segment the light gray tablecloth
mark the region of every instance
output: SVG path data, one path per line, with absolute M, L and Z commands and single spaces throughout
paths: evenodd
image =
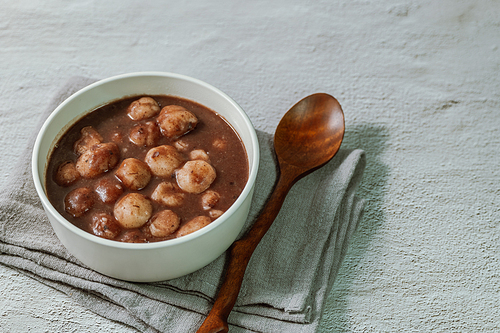
M 220 88 L 240 104 L 260 132 L 272 133 L 284 112 L 299 99 L 311 93 L 325 92 L 337 97 L 346 115 L 346 133 L 342 148 L 365 150 L 367 163 L 358 195 L 366 200 L 365 212 L 327 299 L 318 333 L 500 332 L 500 314 L 500 228 L 500 138 L 500 1 L 494 0 L 287 0 L 259 1 L 196 0 L 186 1 L 160 0 L 6 1 L 0 1 L 0 145 L 3 151 L 0 166 L 0 189 L 5 190 L 10 179 L 17 174 L 16 165 L 36 128 L 40 114 L 67 79 L 74 76 L 102 78 L 136 71 L 168 71 L 196 77 Z M 134 333 L 138 331 L 94 314 L 64 294 L 6 266 L 0 264 L 0 332 L 109 332 Z

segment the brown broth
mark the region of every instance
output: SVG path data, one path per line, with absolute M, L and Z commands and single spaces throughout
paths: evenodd
M 51 203 L 62 216 L 78 227 L 92 234 L 92 215 L 103 212 L 112 215 L 114 204 L 106 204 L 98 200 L 89 211 L 77 219 L 65 211 L 64 198 L 73 189 L 83 187 L 93 188 L 95 183 L 104 177 L 116 178 L 115 171 L 124 159 L 133 157 L 143 161 L 147 151 L 152 147 L 138 147 L 129 141 L 128 135 L 132 127 L 139 123 L 154 120 L 154 118 L 137 121 L 131 120 L 127 115 L 126 110 L 130 103 L 143 96 L 136 96 L 117 101 L 101 107 L 86 115 L 69 129 L 59 140 L 50 157 L 47 171 L 46 184 L 47 194 Z M 248 160 L 244 146 L 235 130 L 217 113 L 195 102 L 181 98 L 163 95 L 151 96 L 157 101 L 161 108 L 168 105 L 181 105 L 197 116 L 198 123 L 195 129 L 179 138 L 189 147 L 188 152 L 184 154 L 185 160 L 189 160 L 187 153 L 195 149 L 201 149 L 208 153 L 211 165 L 215 168 L 217 176 L 209 189 L 219 193 L 221 197 L 214 209 L 225 211 L 231 206 L 241 193 L 246 184 L 248 177 Z M 103 138 L 103 142 L 114 142 L 118 144 L 121 152 L 120 161 L 115 168 L 94 179 L 81 179 L 69 186 L 63 187 L 55 183 L 54 176 L 59 165 L 65 161 L 74 161 L 78 158 L 73 149 L 73 145 L 81 136 L 80 130 L 87 126 L 92 126 Z M 179 207 L 166 207 L 153 201 L 153 215 L 163 209 L 169 209 L 175 212 L 181 219 L 181 225 L 197 216 L 209 214 L 202 207 L 200 201 L 200 194 L 185 193 L 185 199 L 183 205 Z M 144 228 L 137 229 L 123 229 L 120 235 L 114 239 L 118 240 L 126 232 L 136 232 L 147 242 L 154 242 L 174 238 L 175 234 L 164 237 L 154 237 L 143 230 Z M 149 198 L 158 183 L 165 180 L 153 176 L 147 186 L 139 191 L 126 190 L 124 194 L 132 192 L 138 192 Z M 173 145 L 177 141 L 162 136 L 158 145 Z M 227 143 L 223 150 L 214 147 L 212 143 L 217 139 L 222 139 Z M 116 136 L 121 136 L 121 142 L 116 141 Z M 169 180 L 175 182 L 175 178 Z

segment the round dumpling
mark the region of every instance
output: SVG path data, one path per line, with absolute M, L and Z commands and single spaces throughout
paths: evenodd
M 65 210 L 74 217 L 79 217 L 83 215 L 92 208 L 95 202 L 94 195 L 93 191 L 90 188 L 84 187 L 80 188 L 77 188 L 69 192 L 66 196 L 64 200 Z
M 112 169 L 118 164 L 120 156 L 120 151 L 118 147 L 115 143 L 109 142 L 111 143 L 103 143 L 94 145 L 82 154 L 76 161 L 76 168 L 82 177 L 87 178 L 94 178 Z
M 94 190 L 97 195 L 101 201 L 105 203 L 110 204 L 114 203 L 124 192 L 124 188 L 122 184 L 114 177 L 113 178 L 109 177 L 110 178 L 103 178 L 99 180 L 95 183 Z
M 156 146 L 161 136 L 161 134 L 156 122 L 152 121 L 147 121 L 147 122 L 135 125 L 130 131 L 129 136 L 129 140 L 137 146 L 142 147 L 142 146 L 147 147 L 151 147 Z
M 155 116 L 159 113 L 160 109 L 159 105 L 153 98 L 149 97 L 143 97 L 131 103 L 128 108 L 127 111 L 128 116 L 133 120 L 140 120 L 150 118 Z
M 215 191 L 209 190 L 202 194 L 201 199 L 202 208 L 205 210 L 209 210 L 212 208 L 219 202 L 220 198 L 220 194 Z
M 163 135 L 168 138 L 177 138 L 187 133 L 192 130 L 197 126 L 198 120 L 196 116 L 192 113 L 181 106 L 175 105 L 170 105 L 164 107 L 161 111 L 157 119 L 158 124 Z
M 177 171 L 176 176 L 177 182 L 180 188 L 185 191 L 189 193 L 193 193 L 197 194 L 202 192 L 209 188 L 212 183 L 216 177 L 216 172 L 214 168 L 208 163 L 202 160 L 195 160 L 186 162 L 182 168 Z
M 119 178 L 126 187 L 132 190 L 138 190 L 142 189 L 147 186 L 151 178 L 151 174 L 148 165 L 144 162 L 134 158 L 128 158 L 124 160 L 116 171 L 115 175 Z
M 102 143 L 103 137 L 91 126 L 87 126 L 81 129 L 81 135 L 80 139 L 75 142 L 74 146 L 74 150 L 77 155 L 80 155 L 84 153 L 94 145 L 97 144 Z
M 183 204 L 184 200 L 184 193 L 178 192 L 176 187 L 174 183 L 168 182 L 160 182 L 157 186 L 151 195 L 151 199 L 163 205 L 171 207 L 177 207 Z
M 72 184 L 82 177 L 76 168 L 75 162 L 71 161 L 67 161 L 60 164 L 58 168 L 54 179 L 57 184 L 61 186 L 68 186 Z
M 149 150 L 146 155 L 145 160 L 151 171 L 154 176 L 163 177 L 171 177 L 175 170 L 182 164 L 184 160 L 182 156 L 175 147 L 168 145 L 163 145 L 156 147 Z
M 149 230 L 152 235 L 156 237 L 164 237 L 169 235 L 175 232 L 179 228 L 180 224 L 180 219 L 178 215 L 174 212 L 170 210 L 162 210 L 153 216 L 151 220 L 151 224 L 149 226 Z
M 114 217 L 106 213 L 96 213 L 92 218 L 92 230 L 94 234 L 100 237 L 108 239 L 114 239 L 120 232 L 120 227 Z
M 187 235 L 196 231 L 210 224 L 212 220 L 211 221 L 210 217 L 204 216 L 198 216 L 189 221 L 180 228 L 179 229 L 176 234 L 179 237 Z
M 114 210 L 114 216 L 121 226 L 128 229 L 142 227 L 150 218 L 153 211 L 153 207 L 151 202 L 143 194 L 135 193 L 130 193 L 121 198 L 115 205 Z

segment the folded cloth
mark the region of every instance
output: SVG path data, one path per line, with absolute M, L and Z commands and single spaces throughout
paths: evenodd
M 356 197 L 355 192 L 361 180 L 365 164 L 364 151 L 341 149 L 331 162 L 296 183 L 289 193 L 277 218 L 255 251 L 248 266 L 238 300 L 228 320 L 231 332 L 316 332 L 324 304 L 346 251 L 348 243 L 362 216 L 364 201 Z M 132 283 L 107 277 L 88 268 L 67 252 L 54 234 L 35 191 L 31 176 L 30 159 L 33 139 L 17 169 L 19 173 L 11 182 L 0 198 L 0 262 L 64 293 L 97 314 L 133 327 L 142 332 L 193 332 L 199 327 L 210 310 L 223 278 L 227 254 L 222 255 L 209 265 L 189 275 L 172 280 L 155 283 Z M 271 135 L 258 131 L 258 136 L 261 147 L 261 161 L 250 214 L 241 235 L 252 225 L 267 200 L 277 180 L 277 164 L 273 152 Z M 58 104 L 72 93 L 94 81 L 87 78 L 76 77 L 67 82 L 41 117 L 43 121 Z

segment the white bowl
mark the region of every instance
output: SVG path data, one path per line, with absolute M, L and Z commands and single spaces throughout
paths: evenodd
M 144 72 L 120 75 L 99 81 L 84 88 L 72 95 L 56 108 L 43 125 L 35 142 L 32 160 L 32 170 L 35 186 L 49 220 L 57 236 L 68 251 L 86 265 L 98 272 L 122 280 L 141 282 L 161 281 L 176 278 L 193 272 L 207 265 L 229 248 L 239 234 L 248 215 L 259 163 L 259 147 L 257 137 L 251 121 L 239 105 L 223 92 L 204 82 L 183 75 L 159 72 Z M 161 94 L 182 97 L 199 103 L 219 113 L 231 124 L 238 133 L 245 146 L 249 163 L 249 177 L 246 185 L 238 199 L 223 215 L 209 225 L 191 234 L 175 239 L 153 243 L 133 244 L 104 239 L 84 231 L 69 222 L 52 206 L 47 197 L 45 189 L 45 177 L 47 162 L 55 143 L 67 129 L 84 115 L 100 106 L 123 97 L 140 94 L 157 95 Z

